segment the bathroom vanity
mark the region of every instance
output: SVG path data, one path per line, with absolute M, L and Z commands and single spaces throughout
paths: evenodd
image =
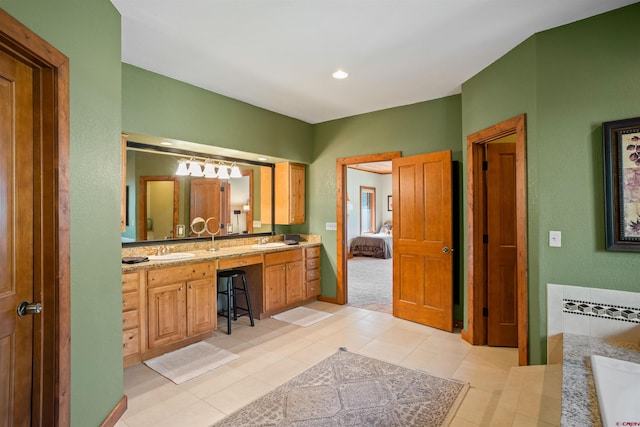
M 217 270 L 242 269 L 246 274 L 254 317 L 262 319 L 316 299 L 320 292 L 320 242 L 317 238 L 291 246 L 274 243 L 261 245 L 255 244 L 221 247 L 213 251 L 203 248 L 188 250 L 173 248 L 178 254 L 173 258 L 170 253 L 163 257 L 150 256 L 150 261 L 136 264 L 122 264 L 123 326 L 123 354 L 125 367 L 210 337 L 217 326 Z M 143 249 L 139 249 L 136 255 L 140 256 Z

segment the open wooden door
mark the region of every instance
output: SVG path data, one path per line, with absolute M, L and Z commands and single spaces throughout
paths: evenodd
M 393 312 L 394 316 L 447 331 L 453 330 L 452 186 L 452 164 L 450 151 L 439 152 L 393 159 L 393 202 L 394 206 L 393 249 Z

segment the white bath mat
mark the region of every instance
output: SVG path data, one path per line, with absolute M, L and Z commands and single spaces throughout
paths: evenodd
M 298 307 L 273 316 L 272 318 L 304 327 L 307 327 L 320 321 L 332 316 L 333 314 L 304 307 Z
M 188 346 L 143 362 L 149 367 L 175 383 L 180 384 L 232 361 L 238 358 L 238 356 L 226 350 L 218 348 L 208 343 L 203 341 Z

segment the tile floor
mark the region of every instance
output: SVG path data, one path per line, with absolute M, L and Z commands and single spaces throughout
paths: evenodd
M 255 328 L 249 327 L 245 316 L 234 323 L 231 335 L 227 335 L 223 324 L 209 341 L 215 345 L 238 354 L 239 358 L 224 366 L 180 385 L 176 385 L 142 364 L 127 367 L 124 372 L 124 391 L 128 398 L 128 408 L 116 427 L 208 426 L 266 393 L 335 352 L 341 346 L 346 346 L 350 351 L 411 368 L 468 382 L 470 387 L 450 426 L 560 426 L 561 369 L 550 367 L 527 367 L 511 369 L 517 366 L 517 349 L 471 346 L 462 340 L 459 333 L 449 333 L 395 318 L 389 314 L 314 301 L 306 307 L 331 312 L 335 315 L 307 328 L 300 327 L 272 319 L 257 320 Z

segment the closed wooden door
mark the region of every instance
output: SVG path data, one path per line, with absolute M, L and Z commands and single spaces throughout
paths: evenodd
M 486 150 L 486 183 L 487 259 L 487 345 L 514 347 L 518 347 L 517 288 L 517 249 L 516 204 L 516 150 L 515 143 L 489 143 L 484 145 Z
M 286 263 L 286 304 L 290 304 L 304 300 L 304 278 L 303 261 L 298 261 L 294 262 Z
M 22 301 L 40 302 L 40 295 L 34 295 L 33 258 L 34 235 L 33 230 L 34 189 L 33 150 L 33 112 L 32 69 L 0 51 L 0 232 L 2 236 L 0 240 L 0 426 L 30 426 L 32 418 L 31 410 L 32 394 L 32 363 L 39 360 L 34 354 L 34 326 L 40 323 L 33 315 L 18 316 L 17 308 Z
M 393 215 L 394 219 L 393 240 L 393 314 L 398 317 L 448 331 L 453 331 L 452 186 L 451 179 L 452 172 L 451 151 L 440 152 L 393 159 Z
M 186 304 L 185 295 L 185 283 L 179 282 L 180 283 L 169 284 L 148 289 L 147 293 L 148 307 L 148 338 L 149 348 L 156 348 L 180 340 L 186 336 L 186 315 L 185 308 Z
M 230 187 L 228 183 L 217 179 L 195 179 L 191 181 L 190 204 L 190 221 L 197 217 L 207 219 L 212 217 L 218 219 L 220 226 L 220 230 L 219 235 L 224 235 L 228 233 L 226 227 L 229 222 L 228 204 Z M 209 225 L 210 231 L 215 232 L 217 227 Z M 209 236 L 206 232 L 203 237 Z
M 187 282 L 187 325 L 188 335 L 190 336 L 209 331 L 215 329 L 217 324 L 217 299 L 216 278 L 207 278 L 198 280 Z

